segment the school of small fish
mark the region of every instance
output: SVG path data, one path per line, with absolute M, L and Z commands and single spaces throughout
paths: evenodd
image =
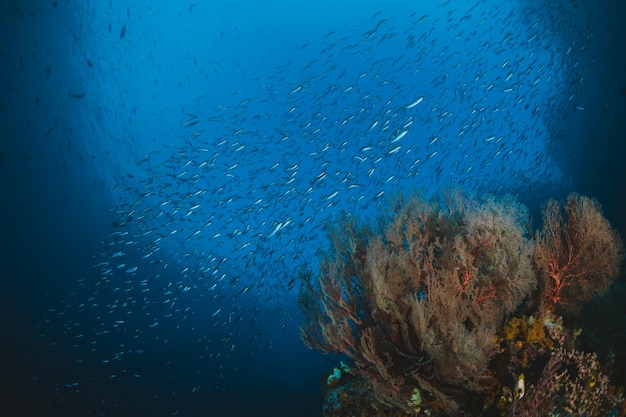
M 439 5 L 439 15 L 412 13 L 405 24 L 395 25 L 392 17 L 379 12 L 372 16 L 369 29 L 356 34 L 338 29 L 293 50 L 294 55 L 310 57 L 300 68 L 277 68 L 274 76 L 259 81 L 254 95 L 233 94 L 233 103 L 206 108 L 204 94 L 180 116 L 179 136 L 171 145 L 142 152 L 133 162 L 141 174 L 125 175 L 119 204 L 110 209 L 112 232 L 103 240 L 101 252 L 93 256 L 92 274 L 79 280 L 79 286 L 61 307 L 50 307 L 48 322 L 63 322 L 63 338 L 69 338 L 78 351 L 92 352 L 76 361 L 98 361 L 109 379 L 140 378 L 152 371 L 139 359 L 149 351 L 184 346 L 190 361 L 202 362 L 203 373 L 186 381 L 189 393 L 216 392 L 227 389 L 238 362 L 262 356 L 277 344 L 298 344 L 297 271 L 304 267 L 315 268 L 316 254 L 327 247 L 323 222 L 345 212 L 371 218 L 397 191 L 420 187 L 432 192 L 447 186 L 458 186 L 481 193 L 521 192 L 543 196 L 565 182 L 549 155 L 550 134 L 546 132 L 544 115 L 576 111 L 583 79 L 572 80 L 574 69 L 589 65 L 588 51 L 593 35 L 573 26 L 561 45 L 544 34 L 554 30 L 545 20 L 532 22 L 532 16 L 544 14 L 566 22 L 568 10 L 518 9 L 482 1 L 459 5 L 449 0 Z M 84 381 L 70 381 L 59 389 L 59 398 L 79 392 Z M 121 28 L 120 39 L 129 36 L 126 25 Z

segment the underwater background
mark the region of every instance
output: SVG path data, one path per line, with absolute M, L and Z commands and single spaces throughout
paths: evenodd
M 322 395 L 319 378 L 340 360 L 308 350 L 299 339 L 298 272 L 304 266 L 315 270 L 318 251 L 328 246 L 323 223 L 344 213 L 371 219 L 400 191 L 423 187 L 429 195 L 453 185 L 474 193 L 513 194 L 537 216 L 543 201 L 576 192 L 599 199 L 608 220 L 626 237 L 626 3 L 618 0 L 582 1 L 295 1 L 4 1 L 0 3 L 0 276 L 2 280 L 0 365 L 1 407 L 16 415 L 156 415 L 321 416 Z M 596 325 L 620 329 L 625 306 L 616 295 L 608 316 Z M 624 334 L 615 334 L 609 343 L 624 340 Z

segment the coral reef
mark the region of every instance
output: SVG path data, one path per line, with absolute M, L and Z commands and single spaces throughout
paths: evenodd
M 527 209 L 510 197 L 477 199 L 454 189 L 435 202 L 418 193 L 396 199 L 387 214 L 373 223 L 359 222 L 348 214 L 328 226 L 330 249 L 321 256 L 318 276 L 307 270 L 301 272 L 300 305 L 306 317 L 300 331 L 303 342 L 312 349 L 345 354 L 352 362 L 334 370 L 326 380 L 325 416 L 367 415 L 368 411 L 380 415 L 500 415 L 522 416 L 572 413 L 603 416 L 622 402 L 621 391 L 611 385 L 594 354 L 576 349 L 580 330 L 574 326 L 581 307 L 595 296 L 605 292 L 618 272 L 623 255 L 623 245 L 602 214 L 598 203 L 585 197 L 570 195 L 564 209 L 552 200 L 545 207 L 543 228 L 532 237 Z

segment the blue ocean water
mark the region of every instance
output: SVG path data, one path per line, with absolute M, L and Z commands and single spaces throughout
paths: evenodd
M 317 251 L 328 246 L 322 223 L 345 212 L 361 217 L 374 217 L 397 192 L 419 187 L 430 193 L 455 185 L 476 193 L 514 194 L 537 214 L 543 201 L 575 191 L 599 199 L 609 219 L 625 237 L 626 175 L 623 160 L 626 132 L 626 5 L 619 1 L 385 1 L 268 1 L 194 2 L 130 1 L 6 1 L 0 5 L 0 184 L 2 188 L 0 273 L 2 280 L 0 369 L 4 403 L 14 408 L 14 415 L 174 415 L 320 416 L 322 399 L 318 378 L 339 361 L 305 349 L 298 335 L 297 272 L 303 267 L 315 268 Z

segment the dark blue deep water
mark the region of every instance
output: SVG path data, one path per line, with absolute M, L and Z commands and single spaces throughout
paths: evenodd
M 514 194 L 537 214 L 542 202 L 574 191 L 599 199 L 610 222 L 626 237 L 626 3 L 620 0 L 418 1 L 245 0 L 241 1 L 57 1 L 3 0 L 0 6 L 0 297 L 0 382 L 2 415 L 119 416 L 322 416 L 318 378 L 339 360 L 307 349 L 298 338 L 297 271 L 304 266 L 315 268 L 317 251 L 328 246 L 321 223 L 346 211 L 360 217 L 373 216 L 397 191 L 420 187 L 433 194 L 443 187 L 460 186 L 475 193 Z M 615 310 L 615 321 L 623 320 L 623 311 Z

